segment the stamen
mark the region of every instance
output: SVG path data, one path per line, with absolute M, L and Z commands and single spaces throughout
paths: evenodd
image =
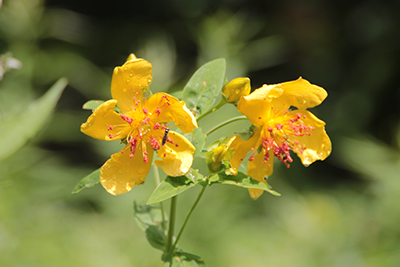
M 133 119 L 129 117 L 122 114 L 120 114 L 120 117 L 124 120 L 130 124 L 132 124 L 133 120 Z
M 150 141 L 150 145 L 152 146 L 154 150 L 159 150 L 160 148 L 160 144 L 156 138 L 155 137 L 151 137 Z
M 154 124 L 153 129 L 156 130 L 160 129 L 161 125 L 161 124 L 157 122 L 157 123 Z

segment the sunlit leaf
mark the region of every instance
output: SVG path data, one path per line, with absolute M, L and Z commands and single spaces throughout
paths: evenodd
M 245 188 L 250 188 L 261 189 L 272 194 L 272 195 L 279 196 L 281 194 L 271 189 L 269 185 L 266 183 L 261 182 L 256 180 L 245 174 L 240 172 L 236 175 L 227 175 L 223 173 L 225 172 L 221 172 L 213 175 L 210 180 L 210 184 L 222 184 L 233 185 Z
M 197 170 L 191 169 L 188 173 L 182 176 L 177 177 L 173 177 L 169 176 L 163 181 L 159 184 L 150 197 L 147 204 L 152 204 L 160 202 L 170 198 L 183 192 L 194 186 L 201 181 L 203 177 Z
M 39 99 L 32 103 L 32 105 L 23 113 L 11 115 L 7 117 L 0 117 L 0 131 L 1 135 L 0 144 L 0 160 L 2 160 L 15 152 L 23 146 L 27 141 L 31 139 L 40 131 L 51 115 L 63 91 L 67 84 L 67 79 L 61 78 Z
M 101 100 L 91 100 L 87 102 L 82 106 L 83 109 L 88 110 L 93 110 L 95 109 L 103 103 L 105 102 Z
M 80 192 L 84 189 L 86 188 L 90 188 L 100 183 L 100 168 L 99 168 L 88 175 L 81 180 L 74 188 L 72 192 L 72 194 L 76 194 Z
M 224 81 L 226 65 L 225 59 L 216 59 L 205 64 L 197 70 L 186 85 L 183 91 L 183 99 L 186 103 L 187 107 L 196 114 L 196 118 L 202 114 L 212 107 L 216 99 L 219 95 Z

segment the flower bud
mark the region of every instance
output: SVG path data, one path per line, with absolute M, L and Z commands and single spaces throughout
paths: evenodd
M 137 56 L 136 58 L 135 54 L 131 53 L 128 57 L 126 61 L 128 61 L 137 60 Z
M 236 136 L 234 136 L 226 143 L 220 145 L 212 150 L 213 153 L 209 165 L 210 169 L 216 172 L 220 170 L 222 164 L 224 159 L 230 160 L 231 156 L 230 150 L 232 142 L 236 139 Z
M 250 79 L 248 78 L 236 78 L 227 84 L 223 90 L 223 95 L 228 103 L 237 103 L 240 99 L 241 96 L 246 96 L 250 94 L 251 88 L 250 83 Z

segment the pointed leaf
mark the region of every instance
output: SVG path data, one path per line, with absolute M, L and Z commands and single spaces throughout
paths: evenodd
M 86 188 L 90 188 L 100 183 L 100 168 L 91 173 L 85 177 L 76 185 L 71 193 L 74 194 L 76 194 L 82 191 L 82 190 Z
M 1 135 L 0 144 L 0 160 L 2 160 L 15 152 L 22 147 L 25 143 L 36 135 L 42 128 L 52 113 L 63 91 L 67 84 L 67 79 L 61 78 L 39 99 L 34 102 L 24 113 L 16 114 L 4 118 L 0 116 L 0 131 Z
M 280 196 L 280 193 L 277 192 L 271 189 L 269 185 L 266 183 L 260 182 L 245 174 L 240 172 L 236 175 L 227 175 L 222 172 L 221 172 L 217 174 L 219 178 L 217 181 L 215 173 L 212 177 L 212 181 L 210 178 L 210 185 L 215 183 L 233 185 L 245 188 L 250 188 L 261 189 L 272 194 L 276 196 Z
M 220 58 L 209 62 L 205 64 L 197 70 L 186 85 L 183 91 L 183 99 L 186 103 L 187 107 L 196 114 L 196 118 L 212 107 L 216 99 L 219 95 L 224 81 L 226 65 L 225 59 Z
M 93 110 L 95 109 L 103 103 L 106 101 L 98 100 L 89 100 L 91 101 L 87 101 L 82 107 L 83 109 L 88 110 Z
M 174 177 L 169 176 L 163 181 L 159 184 L 150 197 L 147 204 L 152 204 L 160 202 L 179 194 L 182 193 L 202 181 L 203 177 L 197 170 L 191 169 L 188 173 L 182 176 Z

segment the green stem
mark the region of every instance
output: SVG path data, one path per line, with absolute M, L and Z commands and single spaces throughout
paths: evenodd
M 173 196 L 171 200 L 170 217 L 170 221 L 169 225 L 167 242 L 166 249 L 166 253 L 172 253 L 174 246 L 172 246 L 172 244 L 174 233 L 174 229 L 176 213 L 176 210 L 177 196 Z
M 162 219 L 162 221 L 161 225 L 164 232 L 165 232 L 166 228 L 166 221 L 163 207 L 163 203 L 161 201 L 160 203 L 160 207 Z M 158 167 L 155 165 L 153 165 L 154 173 L 157 186 L 158 185 L 159 185 L 161 181 L 160 182 L 160 177 Z
M 188 213 L 184 222 L 181 228 L 179 233 L 178 234 L 176 239 L 171 250 L 172 251 L 174 250 L 181 236 L 192 213 L 198 204 L 200 200 L 204 193 L 207 186 L 206 184 L 202 189 L 200 193 L 192 207 Z
M 208 111 L 200 116 L 201 117 L 197 118 L 197 122 L 198 122 L 205 117 L 210 114 L 216 111 L 222 107 L 224 105 L 228 103 L 226 102 L 225 98 L 222 98 L 219 104 L 217 105 L 213 108 Z
M 245 116 L 237 116 L 239 117 L 235 117 L 230 119 L 215 126 L 207 132 L 205 133 L 207 136 L 220 128 L 230 123 L 240 120 L 245 120 L 249 119 Z

